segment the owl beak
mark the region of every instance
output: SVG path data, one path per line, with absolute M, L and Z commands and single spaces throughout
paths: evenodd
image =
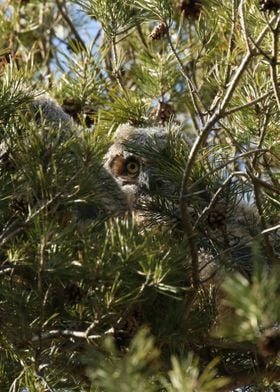
M 151 175 L 150 170 L 145 170 L 140 173 L 138 180 L 139 189 L 140 193 L 144 193 L 149 192 L 151 188 L 151 184 L 150 181 Z

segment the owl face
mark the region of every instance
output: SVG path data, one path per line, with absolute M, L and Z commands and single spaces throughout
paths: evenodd
M 110 168 L 112 175 L 120 181 L 122 185 L 134 184 L 138 182 L 139 175 L 141 167 L 141 163 L 140 159 L 132 155 L 125 158 L 123 154 L 121 154 L 113 158 L 112 162 L 110 162 Z
M 130 144 L 140 151 L 148 145 L 155 143 L 158 149 L 164 148 L 168 135 L 167 131 L 161 128 L 137 128 L 127 125 L 121 125 L 116 132 L 114 144 L 110 148 L 105 157 L 105 161 L 104 166 L 115 180 L 122 191 L 126 195 L 127 203 L 127 209 L 131 211 L 139 209 L 138 202 L 140 198 L 146 197 L 157 189 L 160 193 L 164 193 L 164 189 L 167 187 L 170 193 L 173 184 L 168 184 L 158 176 L 157 169 L 154 165 L 153 161 L 137 152 L 137 155 L 127 147 L 128 142 Z

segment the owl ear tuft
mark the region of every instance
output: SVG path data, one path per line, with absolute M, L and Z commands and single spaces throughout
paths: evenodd
M 132 139 L 135 134 L 135 128 L 129 124 L 127 122 L 126 124 L 122 124 L 118 126 L 117 130 L 116 130 L 114 139 L 120 141 Z
M 30 107 L 31 111 L 35 116 L 36 120 L 41 121 L 45 121 L 52 124 L 62 124 L 70 128 L 75 126 L 72 119 L 62 108 L 57 102 L 57 101 L 52 98 L 47 94 L 43 94 L 37 96 L 31 103 Z

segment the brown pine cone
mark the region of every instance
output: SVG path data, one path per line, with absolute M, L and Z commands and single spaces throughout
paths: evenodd
M 155 118 L 161 125 L 165 125 L 175 113 L 174 109 L 170 104 L 160 101 L 157 106 L 153 112 L 153 114 Z
M 157 25 L 156 25 L 149 36 L 152 40 L 158 40 L 162 39 L 166 32 L 166 26 L 164 22 L 161 22 Z
M 226 219 L 227 215 L 226 207 L 222 202 L 221 204 L 217 204 L 211 207 L 211 208 L 208 214 L 208 223 L 211 229 L 215 230 L 216 229 L 220 229 L 224 227 L 226 223 Z

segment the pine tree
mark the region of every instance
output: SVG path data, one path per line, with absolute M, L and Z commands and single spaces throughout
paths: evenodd
M 279 353 L 280 349 L 279 259 L 280 250 L 279 227 L 279 113 L 280 109 L 279 72 L 279 1 L 239 0 L 71 0 L 2 0 L 0 4 L 0 267 L 0 391 L 134 391 L 201 392 L 230 391 L 237 387 L 249 391 L 278 391 L 280 386 Z M 124 123 L 139 127 L 165 127 L 171 131 L 164 152 L 152 144 L 142 149 L 136 145 L 127 145 L 131 150 L 153 160 L 160 176 L 174 183 L 178 193 L 164 197 L 155 193 L 142 207 L 148 226 L 144 228 L 127 213 L 118 214 L 111 206 L 116 203 L 122 211 L 123 197 L 101 164 L 117 126 Z M 44 94 L 54 98 L 65 112 L 65 122 L 47 119 L 39 103 Z

